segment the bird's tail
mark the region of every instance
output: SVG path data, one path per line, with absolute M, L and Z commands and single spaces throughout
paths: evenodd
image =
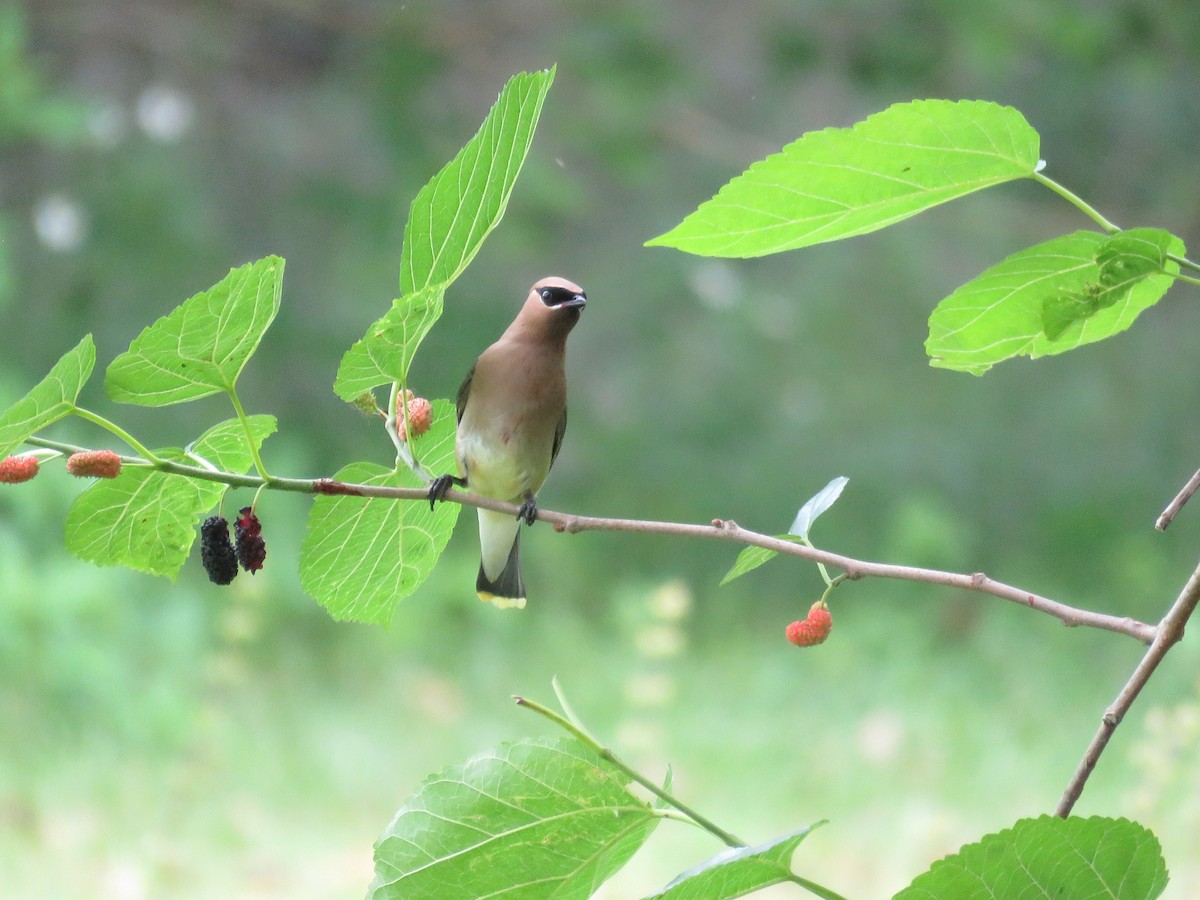
M 526 593 L 519 566 L 520 522 L 511 516 L 482 509 L 478 511 L 482 552 L 482 557 L 476 585 L 479 598 L 503 608 L 524 608 L 526 601 Z

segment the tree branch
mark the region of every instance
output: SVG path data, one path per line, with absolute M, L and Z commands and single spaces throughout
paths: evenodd
M 1083 790 L 1086 783 L 1113 734 L 1139 694 L 1170 648 L 1182 638 L 1186 624 L 1200 602 L 1200 565 L 1191 576 L 1171 608 L 1158 625 L 1154 639 L 1128 680 L 1103 715 L 1098 731 L 1087 748 L 1056 809 L 1056 815 L 1064 818 L 1068 816 Z
M 537 519 L 551 524 L 558 532 L 615 531 L 708 539 L 755 546 L 844 570 L 849 580 L 870 577 L 921 582 L 988 594 L 1051 615 L 1070 627 L 1091 627 L 1128 636 L 1149 645 L 1156 637 L 1155 627 L 1129 617 L 1119 617 L 1073 607 L 992 579 L 983 573 L 962 574 L 932 569 L 864 561 L 745 529 L 730 520 L 714 519 L 709 525 L 581 516 L 539 509 Z M 427 488 L 406 488 L 338 482 L 328 478 L 308 479 L 274 477 L 267 481 L 257 476 L 223 472 L 163 459 L 152 463 L 141 458 L 121 457 L 124 465 L 150 465 L 160 471 L 239 487 L 262 488 L 312 494 L 341 495 L 427 501 Z M 518 506 L 454 489 L 447 491 L 444 500 L 516 515 Z M 26 443 L 70 453 L 87 449 L 31 436 Z
M 1155 523 L 1155 528 L 1160 531 L 1164 531 L 1168 527 L 1191 497 L 1200 487 L 1200 470 L 1198 470 L 1177 494 L 1160 515 Z

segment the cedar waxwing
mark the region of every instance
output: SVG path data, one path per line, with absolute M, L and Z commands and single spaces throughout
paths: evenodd
M 516 517 L 479 508 L 478 515 L 482 558 L 476 585 L 480 599 L 505 607 L 524 607 L 526 594 L 519 566 L 519 527 L 522 520 L 531 525 L 537 516 L 535 494 L 543 484 L 561 446 L 567 423 L 565 352 L 566 339 L 586 304 L 586 295 L 578 285 L 558 277 L 547 277 L 535 283 L 517 316 L 500 338 L 480 355 L 457 393 L 456 459 L 459 476 L 447 474 L 433 480 L 429 492 L 431 507 L 455 483 L 483 496 L 521 505 Z

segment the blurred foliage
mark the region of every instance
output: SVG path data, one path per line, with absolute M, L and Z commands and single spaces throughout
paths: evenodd
M 1200 77 L 1200 5 L 1182 2 L 958 3 L 942 0 L 634 4 L 254 0 L 237 4 L 70 0 L 2 7 L 0 35 L 0 407 L 18 397 L 89 329 L 107 363 L 147 324 L 239 264 L 274 252 L 288 259 L 282 311 L 240 384 L 249 411 L 280 417 L 267 462 L 281 474 L 326 475 L 353 459 L 389 463 L 393 450 L 377 425 L 340 402 L 330 388 L 342 353 L 396 296 L 402 223 L 414 192 L 464 143 L 510 74 L 558 63 L 558 76 L 505 220 L 446 298 L 446 313 L 413 365 L 414 388 L 449 398 L 478 351 L 506 325 L 531 282 L 553 271 L 585 285 L 591 303 L 571 343 L 571 429 L 542 503 L 585 513 L 706 521 L 719 515 L 768 532 L 785 530 L 801 502 L 836 474 L 850 487 L 816 532 L 817 545 L 871 558 L 980 571 L 1080 605 L 1156 620 L 1195 562 L 1200 519 L 1190 507 L 1165 535 L 1150 531 L 1155 516 L 1199 463 L 1197 307 L 1180 288 L 1119 338 L 1059 359 L 1011 363 L 980 380 L 929 368 L 922 349 L 929 312 L 955 286 L 1019 247 L 1087 224 L 1066 205 L 1026 184 L 967 199 L 884 233 L 770 259 L 734 263 L 641 248 L 751 163 L 810 129 L 844 124 L 911 97 L 985 98 L 1017 107 L 1040 133 L 1057 177 L 1123 226 L 1160 225 L 1200 245 L 1194 88 Z M 694 542 L 532 531 L 525 547 L 530 607 L 522 616 L 495 616 L 471 598 L 475 531 L 464 525 L 428 586 L 404 602 L 391 631 L 336 625 L 299 588 L 295 572 L 306 500 L 272 496 L 261 511 L 272 557 L 265 571 L 218 595 L 191 564 L 178 582 L 83 566 L 62 551 L 62 520 L 77 485 L 52 471 L 0 498 L 0 712 L 12 740 L 0 754 L 0 868 L 44 886 L 55 857 L 91 860 L 58 895 L 346 895 L 369 881 L 369 845 L 422 774 L 533 727 L 503 702 L 558 673 L 595 726 L 676 765 L 676 784 L 706 812 L 756 839 L 828 816 L 817 840 L 830 868 L 813 876 L 858 895 L 882 895 L 961 842 L 1051 805 L 1139 649 L 1112 636 L 1069 632 L 1014 607 L 912 584 L 859 583 L 837 591 L 832 640 L 802 659 L 781 633 L 821 590 L 816 571 L 779 559 L 719 591 L 714 587 L 737 553 Z M 1158 822 L 1176 889 L 1200 884 L 1185 866 L 1200 833 L 1197 808 L 1148 803 L 1126 812 Z M 205 400 L 187 415 L 120 407 L 113 416 L 152 446 L 179 444 L 227 413 Z M 1122 729 L 1135 733 L 1155 706 L 1196 705 L 1194 635 L 1175 652 Z M 694 606 L 682 626 L 645 636 L 636 608 L 669 579 L 683 579 Z M 1080 812 L 1121 813 L 1127 762 L 1105 756 Z M 643 709 L 615 688 L 636 674 L 634 693 L 666 698 Z M 86 443 L 97 434 L 77 422 L 61 436 Z M 644 864 L 669 880 L 672 855 Z M 96 382 L 82 402 L 108 407 Z M 232 861 L 214 868 L 198 843 Z

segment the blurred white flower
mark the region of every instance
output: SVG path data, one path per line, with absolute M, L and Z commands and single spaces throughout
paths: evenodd
M 664 673 L 643 673 L 630 676 L 625 682 L 624 691 L 626 700 L 633 706 L 644 707 L 662 707 L 670 703 L 676 695 L 676 681 L 671 675 Z
M 681 580 L 673 580 L 665 583 L 650 597 L 650 606 L 651 612 L 655 619 L 666 622 L 676 622 L 682 620 L 690 613 L 692 605 L 692 596 L 686 583 Z
M 69 252 L 75 250 L 82 244 L 86 234 L 86 217 L 83 209 L 75 200 L 60 194 L 51 194 L 40 199 L 33 208 L 33 225 L 38 238 L 48 249 L 57 252 Z
M 905 741 L 905 728 L 902 719 L 894 710 L 877 710 L 865 716 L 859 723 L 858 734 L 859 753 L 864 760 L 875 765 L 886 765 L 895 761 Z
M 180 90 L 165 84 L 158 84 L 145 89 L 137 99 L 136 110 L 138 124 L 150 138 L 165 143 L 177 142 L 190 128 L 193 122 L 195 110 L 191 99 Z
M 673 625 L 657 625 L 643 628 L 636 634 L 635 642 L 639 653 L 645 657 L 655 659 L 662 659 L 677 656 L 681 653 L 685 645 L 685 639 L 682 631 Z

